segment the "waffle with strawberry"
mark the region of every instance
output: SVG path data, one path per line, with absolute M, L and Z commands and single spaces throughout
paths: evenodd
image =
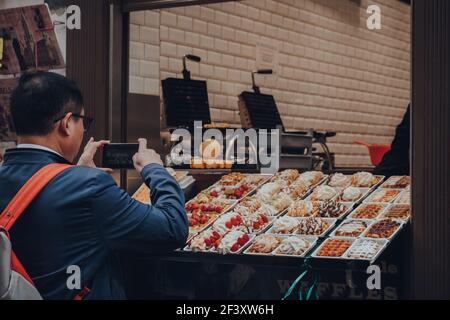
M 250 236 L 242 231 L 237 230 L 233 230 L 224 235 L 221 240 L 216 250 L 221 254 L 237 253 L 241 249 L 250 241 Z

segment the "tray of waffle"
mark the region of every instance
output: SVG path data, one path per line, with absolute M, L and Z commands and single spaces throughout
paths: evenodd
M 351 186 L 361 188 L 373 188 L 379 185 L 383 181 L 385 177 L 383 176 L 377 176 L 372 174 L 368 172 L 359 172 L 354 174 L 351 178 Z
M 193 212 L 195 213 L 187 214 L 187 216 L 189 224 L 189 232 L 192 233 L 196 233 L 200 232 L 205 229 L 209 226 L 217 219 L 218 215 L 216 214 L 207 214 L 200 212 Z
M 311 218 L 296 218 L 298 221 L 298 226 L 295 232 L 297 234 L 307 236 L 315 236 L 320 237 L 324 236 L 333 228 L 336 223 L 337 219 L 327 218 L 309 217 Z
M 243 174 L 238 172 L 235 172 L 228 174 L 221 177 L 221 178 L 217 183 L 218 186 L 224 187 L 231 186 L 235 186 L 241 184 L 244 180 L 246 176 Z
M 132 197 L 134 199 L 142 203 L 147 204 L 151 204 L 150 194 L 150 190 L 145 183 L 140 186 L 140 187 L 134 194 Z
M 260 186 L 266 182 L 270 179 L 271 175 L 256 174 L 254 175 L 247 175 L 240 173 L 232 173 L 222 177 L 219 181 L 207 190 L 208 195 L 215 198 L 240 199 L 253 192 Z
M 345 175 L 341 173 L 336 173 L 332 175 L 327 179 L 325 184 L 331 187 L 336 188 L 345 188 L 350 186 L 352 182 L 352 176 L 350 175 Z
M 286 186 L 298 179 L 300 175 L 298 170 L 294 169 L 289 169 L 278 172 L 270 179 L 270 182 L 273 182 L 281 184 L 282 186 Z
M 276 248 L 280 245 L 283 240 L 281 236 L 270 234 L 262 234 L 255 237 L 252 241 L 249 246 L 244 252 L 244 254 L 257 255 L 271 255 Z
M 400 204 L 410 204 L 411 202 L 411 192 L 409 189 L 405 189 L 405 190 L 401 192 L 399 196 L 396 198 L 395 203 Z
M 217 249 L 213 249 L 213 251 L 222 254 L 237 254 L 242 253 L 252 240 L 255 236 L 244 232 L 239 230 L 232 230 L 225 234 L 221 239 L 217 247 Z
M 408 187 L 411 183 L 411 179 L 410 176 L 392 176 L 383 183 L 380 187 L 380 188 L 399 189 L 404 189 Z
M 298 218 L 294 218 L 286 215 L 278 218 L 274 221 L 271 227 L 271 228 L 266 232 L 270 234 L 287 235 L 294 234 L 295 232 L 298 228 L 299 223 L 299 219 Z
M 379 189 L 375 191 L 364 200 L 364 202 L 369 203 L 390 203 L 396 200 L 396 199 L 402 190 L 396 189 Z
M 309 252 L 317 243 L 317 237 L 311 237 L 296 235 L 290 236 L 282 236 L 283 239 L 279 246 L 274 250 L 272 254 L 276 256 L 299 257 L 305 257 Z
M 320 207 L 322 203 L 322 202 L 317 201 L 299 200 L 298 201 L 294 201 L 289 208 L 287 214 L 291 217 L 308 217 L 317 216 Z
M 244 183 L 251 186 L 252 187 L 258 187 L 269 181 L 273 176 L 272 174 L 247 174 L 244 179 L 243 182 Z
M 378 203 L 363 203 L 358 207 L 354 210 L 350 216 L 350 218 L 355 219 L 376 219 L 381 216 L 385 209 L 387 208 L 388 204 Z
M 321 185 L 317 187 L 313 190 L 313 191 L 307 198 L 307 200 L 314 201 L 327 201 L 336 199 L 339 195 L 340 194 L 340 190 L 326 185 Z
M 280 211 L 276 209 L 262 200 L 254 196 L 244 199 L 234 207 L 234 211 L 238 213 L 243 217 L 257 213 L 262 213 L 270 217 L 275 217 L 279 215 Z
M 310 189 L 304 182 L 297 180 L 283 188 L 282 192 L 288 195 L 289 195 L 292 200 L 298 200 L 303 198 L 309 193 Z
M 346 219 L 331 233 L 330 237 L 344 237 L 357 238 L 361 236 L 373 222 L 373 220 L 351 219 Z
M 186 247 L 182 250 L 192 252 L 212 252 L 217 249 L 218 246 L 222 237 L 219 233 L 211 229 L 208 229 L 204 231 L 193 236 L 188 242 Z
M 209 197 L 213 198 L 230 199 L 240 200 L 249 194 L 253 192 L 256 188 L 244 183 L 231 186 L 224 186 L 216 184 L 211 187 L 206 191 Z
M 374 222 L 363 235 L 363 237 L 370 238 L 379 238 L 391 240 L 400 230 L 403 226 L 405 222 L 391 219 L 385 219 L 379 220 Z
M 319 171 L 309 171 L 303 173 L 298 177 L 298 181 L 301 181 L 307 185 L 308 187 L 313 188 L 318 185 L 324 182 L 328 177 L 329 176 Z
M 237 204 L 237 201 L 224 199 L 214 198 L 209 197 L 207 194 L 201 193 L 187 203 L 186 202 L 185 208 L 187 213 L 199 213 L 199 212 L 207 214 L 222 214 L 228 211 Z
M 282 192 L 283 188 L 286 188 L 281 183 L 277 182 L 268 182 L 260 187 L 257 191 L 256 196 L 257 197 L 262 200 L 267 201 L 271 199 Z
M 405 221 L 409 220 L 411 214 L 410 205 L 408 204 L 392 204 L 387 208 L 382 216 L 384 218 L 392 219 L 396 219 Z
M 260 233 L 265 231 L 275 219 L 274 217 L 270 217 L 266 215 L 263 213 L 253 213 L 255 214 L 247 215 L 242 217 L 242 223 L 245 231 L 252 234 L 255 233 Z
M 344 256 L 345 259 L 356 260 L 366 260 L 372 262 L 376 261 L 381 254 L 389 243 L 386 239 L 375 239 L 361 238 L 357 239 L 347 251 Z
M 230 212 L 222 215 L 217 218 L 212 225 L 212 229 L 217 232 L 221 235 L 223 235 L 232 230 L 244 230 L 243 219 L 241 215 L 234 211 Z
M 327 238 L 314 252 L 311 256 L 315 258 L 341 259 L 343 258 L 345 254 L 351 246 L 355 241 L 355 238 Z
M 285 210 L 291 205 L 293 201 L 292 200 L 288 195 L 284 193 L 280 193 L 269 200 L 268 199 L 267 204 L 274 208 L 277 212 L 281 213 Z
M 359 188 L 350 186 L 350 187 L 343 189 L 338 197 L 338 201 L 345 202 L 359 202 L 365 198 L 369 193 L 372 190 L 369 188 Z
M 352 203 L 340 203 L 332 200 L 332 201 L 323 202 L 303 200 L 300 200 L 293 203 L 288 210 L 288 215 L 292 217 L 312 217 L 335 218 L 341 218 L 344 216 L 352 209 L 353 205 Z
M 321 202 L 316 216 L 318 217 L 325 218 L 333 218 L 340 219 L 346 216 L 352 209 L 354 205 L 354 203 L 342 202 L 338 202 L 334 200 L 330 200 L 332 201 Z

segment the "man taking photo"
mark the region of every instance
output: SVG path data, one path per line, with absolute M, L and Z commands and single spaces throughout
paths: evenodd
M 10 230 L 10 236 L 14 251 L 44 299 L 74 299 L 80 292 L 67 288 L 68 266 L 77 266 L 81 272 L 81 288 L 88 288 L 86 299 L 125 299 L 124 286 L 117 254 L 122 253 L 150 254 L 156 248 L 175 249 L 185 244 L 188 232 L 188 223 L 184 208 L 184 196 L 178 184 L 164 168 L 159 155 L 147 148 L 147 140 L 139 139 L 139 151 L 133 158 L 135 168 L 151 190 L 152 205 L 146 205 L 134 200 L 125 192 L 118 187 L 106 170 L 96 169 L 93 159 L 95 152 L 108 141 L 95 142 L 91 138 L 77 165 L 65 170 L 50 182 L 31 204 Z M 85 133 L 93 120 L 85 115 L 82 94 L 75 84 L 61 75 L 45 72 L 38 72 L 23 75 L 11 96 L 11 115 L 18 137 L 18 148 L 5 151 L 4 164 L 0 168 L 0 213 L 34 173 L 51 163 L 71 164 L 78 153 Z

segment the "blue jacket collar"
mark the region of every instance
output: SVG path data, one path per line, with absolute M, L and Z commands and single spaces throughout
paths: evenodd
M 56 163 L 71 164 L 68 160 L 54 153 L 44 150 L 24 148 L 16 148 L 14 149 L 9 149 L 5 152 L 3 165 L 5 166 L 19 164 L 45 164 Z

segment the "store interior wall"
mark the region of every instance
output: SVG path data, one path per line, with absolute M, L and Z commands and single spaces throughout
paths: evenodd
M 399 1 L 385 0 L 372 1 L 330 0 L 248 0 L 244 1 L 150 11 L 131 12 L 130 20 L 130 92 L 161 96 L 160 80 L 169 77 L 179 77 L 182 69 L 181 58 L 186 52 L 200 55 L 204 61 L 200 64 L 190 63 L 193 78 L 208 79 L 212 120 L 240 124 L 237 102 L 237 95 L 242 91 L 251 89 L 250 71 L 265 64 L 260 62 L 265 53 L 273 56 L 275 62 L 271 64 L 277 72 L 277 76 L 258 78 L 258 82 L 266 93 L 274 94 L 286 127 L 293 130 L 313 128 L 317 130 L 337 131 L 339 135 L 330 142 L 331 150 L 336 153 L 336 165 L 341 166 L 370 166 L 371 162 L 366 149 L 353 144 L 353 140 L 363 140 L 369 143 L 391 144 L 396 125 L 400 122 L 410 98 L 410 6 Z M 366 9 L 371 4 L 379 4 L 382 14 L 382 30 L 368 30 L 366 24 L 368 16 Z

